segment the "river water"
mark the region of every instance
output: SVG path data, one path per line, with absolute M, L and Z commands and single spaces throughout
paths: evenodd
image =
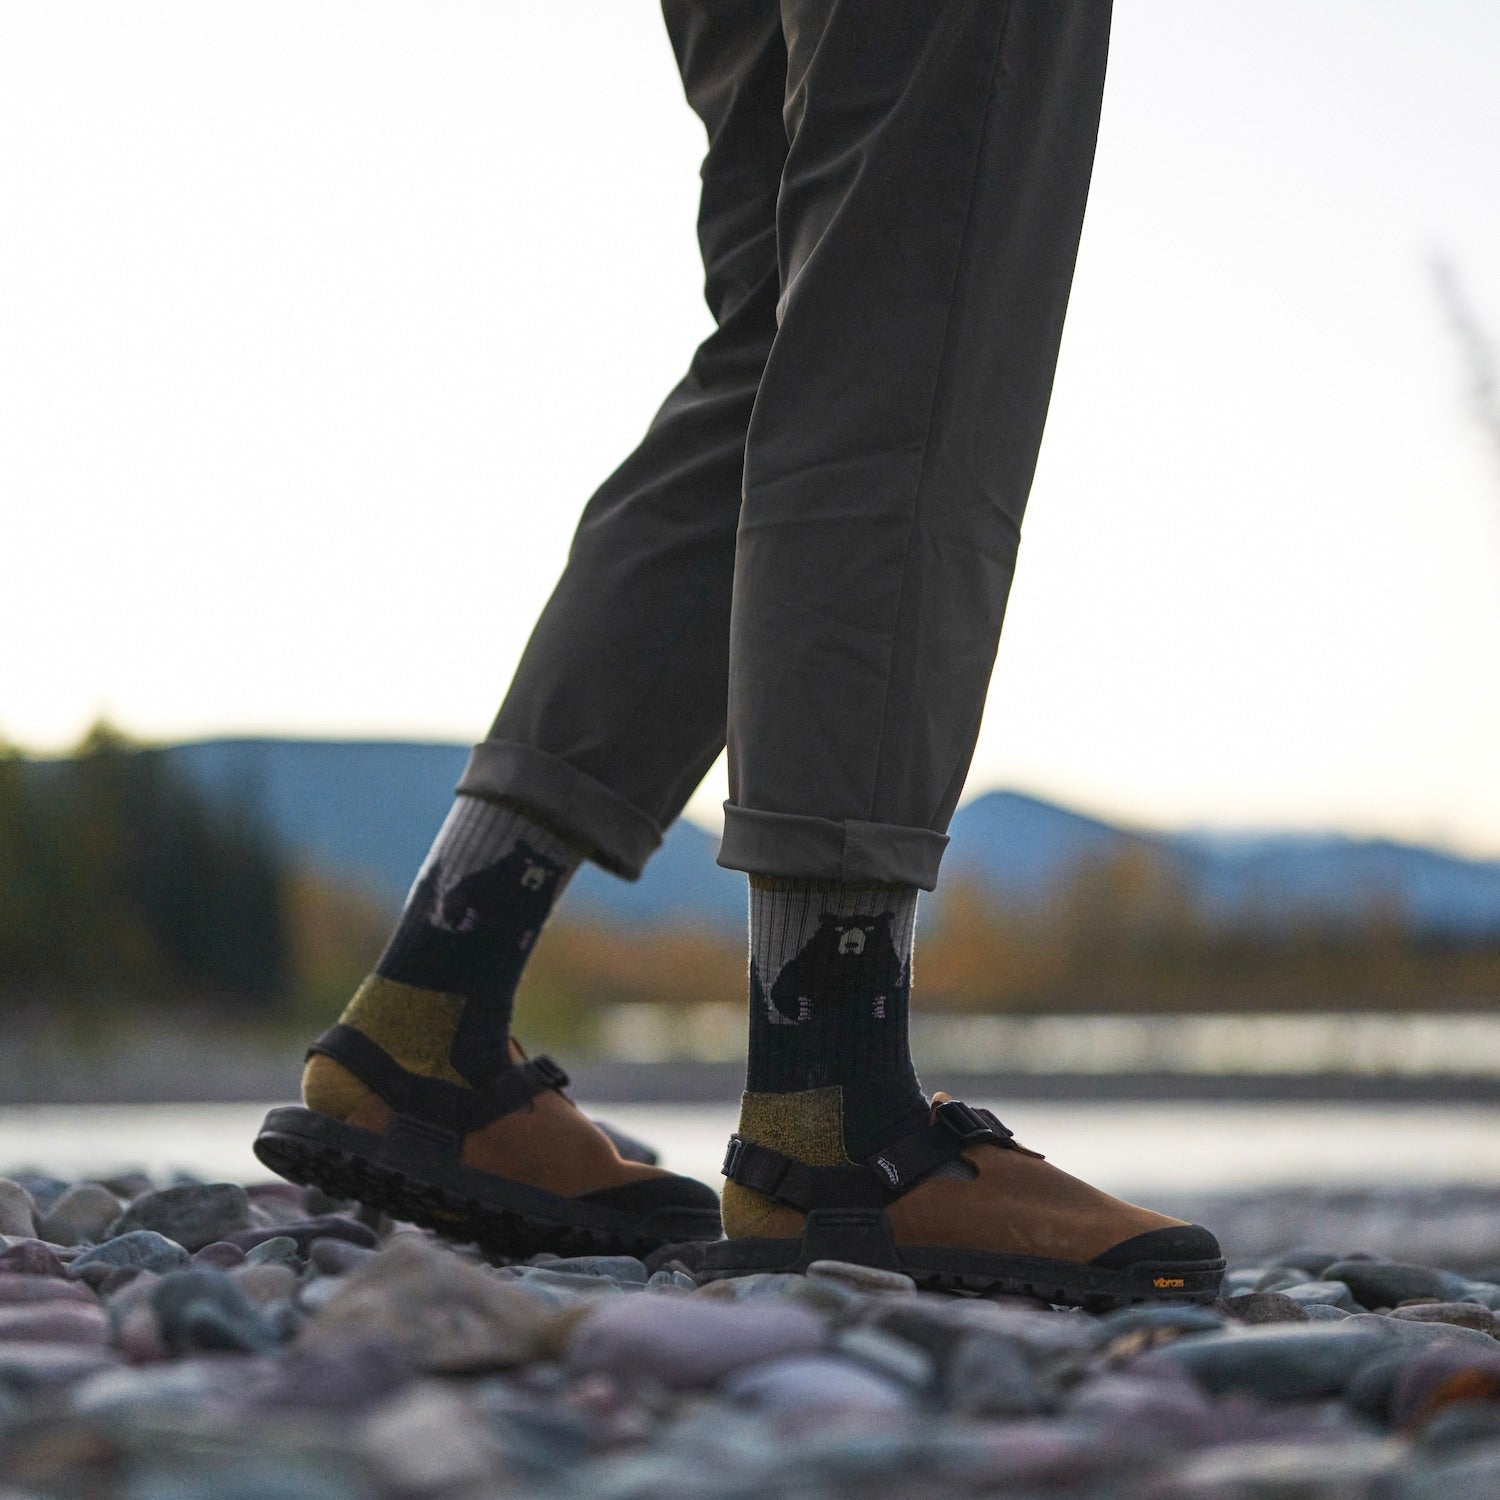
M 1115 1103 L 1103 1102 L 1040 1103 L 1022 1100 L 1001 1113 L 1017 1136 L 1069 1171 L 1125 1196 L 1155 1191 L 1245 1191 L 1274 1186 L 1417 1186 L 1444 1184 L 1500 1185 L 1500 1109 L 1471 1105 Z M 267 1175 L 251 1154 L 250 1142 L 267 1106 L 252 1104 L 0 1107 L 0 1173 L 31 1168 L 70 1178 L 141 1168 L 155 1175 L 181 1170 L 205 1177 L 255 1181 Z M 730 1107 L 666 1103 L 608 1105 L 597 1113 L 657 1147 L 666 1166 L 713 1182 L 735 1115 Z

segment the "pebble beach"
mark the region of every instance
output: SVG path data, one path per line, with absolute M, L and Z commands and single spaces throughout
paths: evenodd
M 77 1495 L 117 1500 L 533 1500 L 830 1500 L 941 1495 L 1067 1500 L 1462 1500 L 1500 1493 L 1500 1214 L 1473 1189 L 1448 1216 L 1462 1227 L 1460 1254 L 1425 1262 L 1396 1258 L 1389 1230 L 1422 1218 L 1422 1205 L 1369 1193 L 1322 1217 L 1334 1237 L 1275 1242 L 1277 1222 L 1305 1231 L 1320 1221 L 1312 1198 L 1223 1201 L 1230 1268 L 1214 1304 L 1134 1306 L 1096 1315 L 1015 1298 L 927 1294 L 899 1275 L 824 1261 L 805 1274 L 699 1284 L 697 1246 L 667 1247 L 650 1258 L 590 1257 L 490 1265 L 477 1252 L 287 1184 L 154 1180 L 136 1174 L 70 1181 L 21 1172 L 0 1182 L 0 1500 Z M 1441 1251 L 1442 1193 L 1427 1192 L 1427 1249 Z

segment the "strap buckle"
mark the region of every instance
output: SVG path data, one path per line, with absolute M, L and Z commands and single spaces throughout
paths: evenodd
M 934 1123 L 940 1124 L 966 1144 L 990 1140 L 1000 1144 L 1012 1138 L 1013 1133 L 988 1110 L 976 1109 L 959 1100 L 948 1100 L 936 1107 L 933 1113 Z
M 744 1153 L 746 1143 L 739 1135 L 732 1135 L 727 1146 L 721 1170 L 723 1176 L 732 1180 Z
M 569 1076 L 562 1067 L 549 1057 L 542 1055 L 528 1060 L 531 1068 L 546 1087 L 560 1091 L 570 1083 Z

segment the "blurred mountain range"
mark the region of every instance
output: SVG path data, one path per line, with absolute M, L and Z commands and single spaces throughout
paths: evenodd
M 1205 914 L 1226 919 L 1250 915 L 1267 924 L 1359 916 L 1378 906 L 1415 931 L 1462 938 L 1500 934 L 1500 861 L 1472 860 L 1435 848 L 1337 834 L 1152 832 L 1115 825 L 1021 793 L 1000 790 L 982 795 L 960 808 L 952 821 L 943 882 L 951 888 L 957 877 L 986 885 L 998 898 L 1038 904 L 1085 863 L 1138 854 L 1171 872 Z M 398 907 L 448 807 L 468 752 L 464 746 L 399 742 L 343 742 L 276 739 L 221 739 L 171 746 L 165 755 L 211 796 L 250 804 L 291 855 Z M 715 865 L 716 837 L 686 819 L 677 821 L 639 883 L 627 883 L 586 865 L 570 888 L 569 913 L 622 923 L 703 925 L 724 932 L 739 931 L 746 917 L 744 877 Z M 941 911 L 942 889 L 923 903 L 928 920 Z

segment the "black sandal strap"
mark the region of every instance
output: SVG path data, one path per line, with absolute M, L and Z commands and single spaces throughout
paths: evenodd
M 814 1167 L 737 1135 L 732 1135 L 721 1172 L 730 1180 L 798 1210 L 883 1208 L 950 1162 L 969 1146 L 987 1143 L 1010 1148 L 1014 1134 L 991 1113 L 951 1099 L 935 1107 L 928 1124 L 858 1164 Z
M 380 1045 L 355 1028 L 339 1023 L 331 1027 L 309 1046 L 307 1055 L 323 1055 L 337 1062 L 365 1083 L 400 1116 L 408 1116 L 461 1137 L 521 1107 L 536 1095 L 548 1089 L 562 1090 L 569 1082 L 566 1073 L 551 1059 L 541 1055 L 507 1069 L 484 1087 L 471 1088 L 415 1074 L 402 1067 Z

